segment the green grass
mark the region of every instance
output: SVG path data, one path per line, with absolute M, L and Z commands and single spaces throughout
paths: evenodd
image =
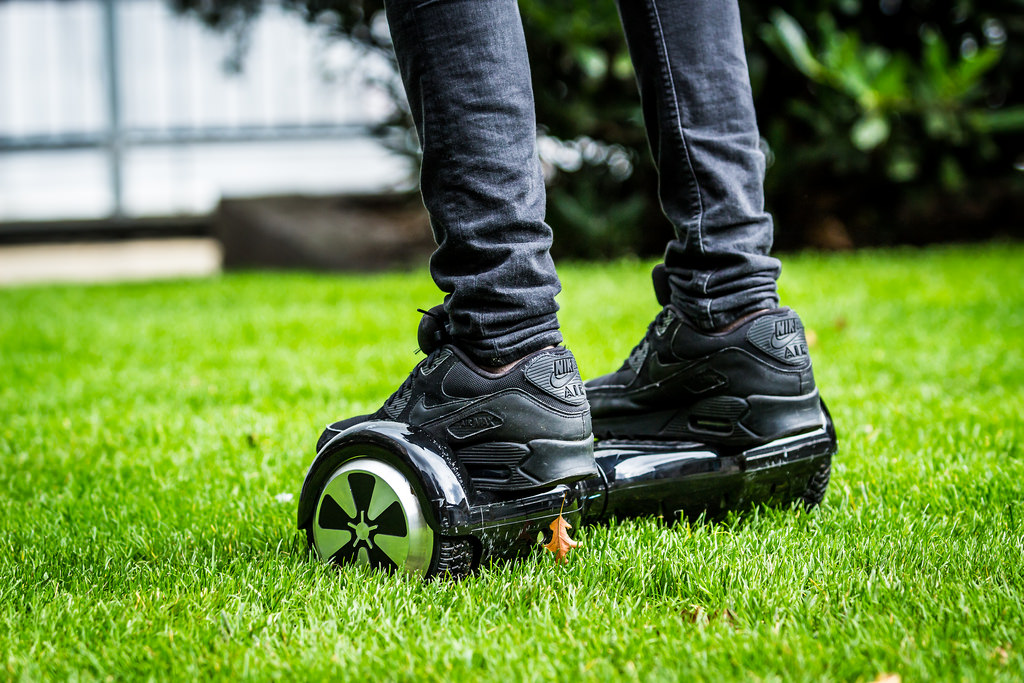
M 275 495 L 297 492 L 321 425 L 332 419 L 376 408 L 414 365 L 416 310 L 439 300 L 425 273 L 361 276 L 242 274 L 195 282 L 0 290 L 0 679 L 205 678 L 539 680 L 871 680 L 895 672 L 905 679 L 1019 679 L 1024 675 L 1024 395 L 1024 246 L 995 246 L 786 258 L 781 292 L 817 336 L 812 349 L 818 381 L 835 415 L 842 445 L 825 505 L 813 514 L 765 509 L 719 524 L 664 525 L 649 519 L 584 530 L 565 567 L 540 552 L 513 567 L 492 567 L 461 583 L 428 583 L 350 568 L 338 571 L 310 560 L 294 524 L 294 502 L 277 502 Z M 564 265 L 563 330 L 586 376 L 616 368 L 656 312 L 645 263 L 627 261 L 606 265 Z

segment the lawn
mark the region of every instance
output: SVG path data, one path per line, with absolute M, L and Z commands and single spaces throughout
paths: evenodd
M 377 408 L 414 365 L 416 310 L 440 300 L 425 272 L 381 275 L 237 274 L 201 281 L 80 287 L 42 287 L 0 291 L 0 679 L 274 678 L 507 680 L 872 680 L 890 672 L 914 680 L 1020 680 L 1024 673 L 1024 245 L 791 256 L 785 260 L 781 294 L 811 328 L 816 377 L 837 421 L 841 447 L 826 502 L 818 511 L 760 510 L 719 523 L 664 524 L 651 518 L 583 530 L 566 566 L 541 551 L 515 566 L 493 566 L 460 583 L 420 581 L 353 568 L 338 570 L 311 560 L 294 525 L 294 500 L 324 422 Z M 646 262 L 563 266 L 562 323 L 585 377 L 616 368 L 656 312 Z

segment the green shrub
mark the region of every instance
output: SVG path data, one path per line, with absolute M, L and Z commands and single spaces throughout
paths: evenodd
M 1016 86 L 1024 65 L 1024 0 L 934 0 L 809 0 L 787 3 L 785 12 L 774 5 L 742 0 L 746 43 L 759 122 L 770 164 L 766 187 L 769 209 L 776 213 L 779 244 L 790 247 L 822 242 L 822 225 L 831 225 L 856 243 L 921 242 L 964 236 L 964 224 L 984 222 L 989 228 L 969 232 L 971 238 L 1002 230 L 1018 231 L 1024 211 L 1024 94 Z M 520 0 L 531 56 L 544 161 L 549 172 L 549 220 L 556 232 L 556 253 L 587 257 L 660 252 L 671 232 L 658 207 L 656 178 L 644 135 L 635 83 L 614 3 L 577 0 Z M 384 7 L 381 0 L 287 0 L 284 4 L 372 51 L 390 55 L 387 33 L 376 29 Z M 255 0 L 172 0 L 181 10 L 193 12 L 214 26 L 239 30 L 260 10 Z M 377 131 L 399 149 L 415 155 L 407 113 L 402 108 Z M 387 84 L 401 103 L 400 87 L 394 78 Z
M 1021 174 L 1013 169 L 1023 161 L 1024 97 L 1012 87 L 1024 64 L 1020 43 L 1024 28 L 1021 2 L 946 2 L 882 0 L 877 6 L 852 1 L 793 3 L 789 12 L 747 4 L 750 58 L 762 131 L 774 152 L 775 163 L 768 176 L 768 196 L 784 226 L 805 222 L 811 228 L 828 216 L 840 216 L 859 242 L 925 241 L 962 236 L 964 223 L 985 222 L 1006 230 L 1020 221 Z M 795 245 L 802 233 L 782 242 Z

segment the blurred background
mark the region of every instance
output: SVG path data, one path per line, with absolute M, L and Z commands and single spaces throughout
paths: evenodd
M 0 0 L 0 282 L 202 275 L 227 267 L 371 269 L 421 263 L 433 246 L 427 221 L 415 192 L 418 148 L 391 55 L 387 25 L 380 0 L 227 0 Z M 764 151 L 768 159 L 767 195 L 780 249 L 854 247 L 1021 237 L 1024 231 L 1024 0 L 813 0 L 772 3 L 743 0 L 742 7 L 748 56 Z M 612 0 L 520 0 L 531 55 L 556 257 L 589 258 L 658 254 L 671 233 L 658 208 L 655 178 L 642 128 L 633 75 Z

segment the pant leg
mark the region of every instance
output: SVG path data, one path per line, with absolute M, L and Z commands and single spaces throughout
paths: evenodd
M 396 54 L 422 146 L 421 190 L 438 246 L 430 261 L 431 275 L 445 293 L 452 333 L 462 349 L 482 364 L 504 364 L 560 340 L 554 297 L 561 289 L 549 252 L 552 234 L 545 220 L 545 188 L 536 146 L 536 120 L 526 45 L 516 0 L 387 0 L 386 9 Z
M 763 187 L 765 160 L 760 148 L 741 30 L 737 0 L 616 0 L 638 80 L 649 142 L 659 171 L 659 193 L 663 209 L 677 234 L 667 247 L 664 261 L 670 277 L 673 302 L 700 326 L 709 330 L 729 323 L 747 312 L 778 306 L 776 283 L 780 270 L 779 261 L 769 256 L 773 235 L 772 219 L 764 210 Z

